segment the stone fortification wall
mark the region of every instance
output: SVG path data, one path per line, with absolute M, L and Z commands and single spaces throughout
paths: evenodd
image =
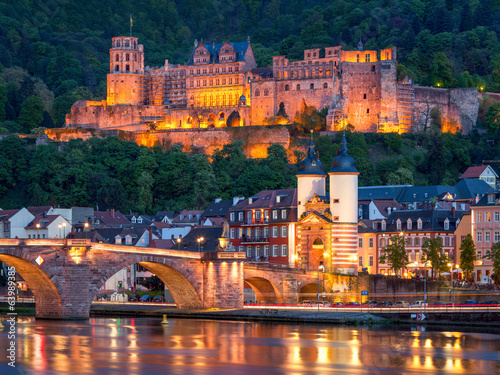
M 461 128 L 464 134 L 468 134 L 476 124 L 479 107 L 479 96 L 476 88 L 463 88 L 449 89 L 429 87 L 414 86 L 415 99 L 414 116 L 414 129 L 420 131 L 429 128 L 431 120 L 430 112 L 434 107 L 440 110 L 444 123 L 444 131 L 454 131 L 455 128 Z
M 347 122 L 355 126 L 356 131 L 371 132 L 376 132 L 381 108 L 380 62 L 376 62 L 369 64 L 364 64 L 345 62 L 342 65 L 342 81 L 341 90 L 344 101 L 344 110 L 347 115 Z
M 252 158 L 265 158 L 267 154 L 267 148 L 276 142 L 288 150 L 290 143 L 290 137 L 288 128 L 281 126 L 252 127 L 191 129 L 178 129 L 166 131 L 155 131 L 127 132 L 119 130 L 103 130 L 79 128 L 71 128 L 49 129 L 45 132 L 50 139 L 65 142 L 78 138 L 86 140 L 94 136 L 102 137 L 115 136 L 135 142 L 140 145 L 151 147 L 159 145 L 165 147 L 177 144 L 181 145 L 184 152 L 199 150 L 210 156 L 217 148 L 221 149 L 225 144 L 229 144 L 236 140 L 240 139 L 245 142 L 244 149 L 246 156 Z

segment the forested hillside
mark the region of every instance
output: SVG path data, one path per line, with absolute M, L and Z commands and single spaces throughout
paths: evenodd
M 425 85 L 441 85 L 445 87 L 475 87 L 487 91 L 500 91 L 500 45 L 498 39 L 500 28 L 499 1 L 489 0 L 434 1 L 418 0 L 399 1 L 332 0 L 175 0 L 116 1 L 78 0 L 0 0 L 0 128 L 1 132 L 30 132 L 33 128 L 61 126 L 71 105 L 78 99 L 104 99 L 106 90 L 105 78 L 109 67 L 108 52 L 111 37 L 130 33 L 130 14 L 133 20 L 133 33 L 144 44 L 146 65 L 157 66 L 163 64 L 165 59 L 175 63 L 185 63 L 196 38 L 205 42 L 238 41 L 250 37 L 259 66 L 271 65 L 271 55 L 283 54 L 292 59 L 301 59 L 305 48 L 340 45 L 353 50 L 360 39 L 367 50 L 398 46 L 399 77 L 410 76 L 415 82 Z
M 152 149 L 112 137 L 106 139 L 92 138 L 88 141 L 72 140 L 67 143 L 53 143 L 35 146 L 33 139 L 22 139 L 13 134 L 0 141 L 0 207 L 4 209 L 38 205 L 70 206 L 89 206 L 101 209 L 116 208 L 124 212 L 153 213 L 159 210 L 203 209 L 216 197 L 227 199 L 239 195 L 247 197 L 266 189 L 295 188 L 299 162 L 305 154 L 297 149 L 287 161 L 287 152 L 282 146 L 275 144 L 268 149 L 268 157 L 260 160 L 249 159 L 244 155 L 241 140 L 225 146 L 213 154 L 210 161 L 207 156 L 199 153 L 185 154 L 178 145 L 162 150 L 159 146 Z M 374 134 L 355 132 L 346 132 L 349 152 L 356 160 L 361 186 L 385 184 L 455 184 L 468 166 L 481 163 L 485 159 L 500 159 L 500 149 L 477 135 L 465 138 L 460 135 L 434 133 L 424 134 Z M 320 136 L 315 141 L 325 172 L 329 172 L 332 159 L 340 147 L 342 134 L 338 133 L 332 140 L 329 136 Z M 308 139 L 301 139 L 303 147 L 308 143 Z

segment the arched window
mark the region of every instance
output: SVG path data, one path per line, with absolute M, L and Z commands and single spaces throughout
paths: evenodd
M 300 91 L 300 84 L 297 84 L 296 89 L 298 91 Z
M 289 91 L 289 85 L 285 85 L 285 91 Z
M 128 53 L 125 55 L 125 59 L 126 61 L 130 61 L 130 55 Z
M 264 91 L 264 96 L 268 96 L 269 95 L 269 91 L 268 88 L 265 88 Z
M 258 89 L 255 90 L 255 95 L 256 97 L 260 96 L 260 90 Z
M 116 62 L 119 62 L 119 54 L 116 54 L 115 59 Z
M 324 89 L 327 89 L 328 88 L 328 84 L 326 83 L 324 83 L 323 86 Z
M 311 90 L 314 89 L 314 84 L 312 83 L 311 82 L 310 87 Z

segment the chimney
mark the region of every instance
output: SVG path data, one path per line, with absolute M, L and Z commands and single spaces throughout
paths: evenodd
M 149 233 L 149 245 L 151 245 L 153 241 L 153 237 L 152 228 L 150 228 L 148 229 Z
M 115 210 L 114 209 L 110 209 L 110 213 L 113 218 L 115 217 Z
M 219 197 L 217 198 L 215 198 L 215 203 L 220 203 L 222 199 Z
M 456 211 L 455 207 L 452 207 L 451 209 L 451 213 L 452 217 L 455 217 L 455 212 L 456 214 L 455 210 Z

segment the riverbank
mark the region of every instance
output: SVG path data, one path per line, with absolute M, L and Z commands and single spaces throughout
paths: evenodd
M 126 316 L 149 317 L 161 317 L 165 314 L 169 317 L 175 318 L 227 320 L 270 322 L 311 323 L 346 324 L 391 324 L 390 320 L 367 313 L 363 312 L 333 312 L 327 311 L 305 310 L 251 309 L 242 309 L 220 310 L 216 309 L 204 310 L 184 310 L 152 304 L 138 306 L 134 304 L 103 304 L 93 304 L 91 308 L 91 316 L 114 316 L 119 315 Z

